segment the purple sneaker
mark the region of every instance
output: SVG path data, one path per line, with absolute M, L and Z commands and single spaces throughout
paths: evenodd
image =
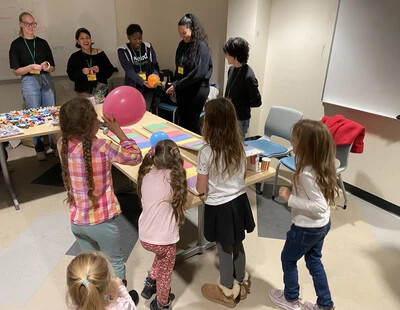
M 284 309 L 289 310 L 301 310 L 301 306 L 299 300 L 291 302 L 287 301 L 284 296 L 284 291 L 282 290 L 272 289 L 269 294 L 269 296 L 272 302 L 276 305 Z
M 307 300 L 304 304 L 306 310 L 334 310 L 335 308 L 336 307 L 328 308 L 330 309 L 326 308 L 322 308 L 318 306 L 318 305 L 308 301 Z

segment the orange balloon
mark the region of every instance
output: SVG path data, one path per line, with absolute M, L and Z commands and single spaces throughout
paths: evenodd
M 159 76 L 155 74 L 152 74 L 148 76 L 148 82 L 151 87 L 154 87 L 158 82 L 159 84 L 160 80 Z

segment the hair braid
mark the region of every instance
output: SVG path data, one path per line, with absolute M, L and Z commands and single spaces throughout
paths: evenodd
M 92 138 L 86 135 L 83 139 L 82 143 L 83 149 L 83 154 L 85 166 L 86 178 L 86 183 L 88 187 L 88 196 L 93 206 L 97 206 L 97 198 L 94 193 L 95 186 L 93 177 L 92 160 L 92 155 L 91 151 L 92 143 Z
M 173 190 L 172 203 L 175 219 L 178 225 L 181 226 L 184 222 L 185 216 L 184 218 L 184 213 L 187 200 L 187 183 L 186 172 L 183 166 L 183 160 L 181 156 L 178 149 L 174 149 L 179 152 L 174 152 L 173 157 L 170 176 L 171 180 L 170 182 L 172 190 Z
M 62 139 L 61 161 L 62 169 L 62 175 L 64 186 L 67 192 L 67 202 L 70 204 L 74 203 L 74 198 L 72 193 L 71 190 L 69 182 L 68 165 L 68 138 L 65 136 L 63 136 Z

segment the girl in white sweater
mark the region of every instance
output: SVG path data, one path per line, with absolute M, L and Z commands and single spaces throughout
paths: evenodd
M 321 122 L 309 120 L 301 120 L 294 125 L 292 135 L 292 143 L 295 154 L 296 170 L 294 174 L 293 193 L 286 187 L 279 188 L 279 195 L 291 208 L 292 225 L 287 234 L 287 238 L 281 256 L 282 266 L 284 274 L 285 290 L 278 290 L 274 289 L 270 291 L 270 298 L 278 306 L 287 310 L 300 310 L 297 261 L 304 256 L 307 268 L 312 276 L 317 297 L 316 304 L 306 301 L 304 305 L 306 309 L 312 310 L 325 309 L 335 309 L 331 296 L 325 271 L 321 259 L 324 240 L 331 226 L 330 217 L 330 206 L 334 204 L 334 199 L 337 192 L 337 183 L 335 165 L 336 148 L 331 134 L 327 127 Z

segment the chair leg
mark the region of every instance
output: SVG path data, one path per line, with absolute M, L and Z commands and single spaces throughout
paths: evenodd
M 347 207 L 347 196 L 343 181 L 340 173 L 338 176 L 340 188 L 342 189 L 344 200 L 344 204 L 343 209 L 346 209 Z
M 280 160 L 279 162 L 276 169 L 276 173 L 274 178 L 274 182 L 272 192 L 272 200 L 276 199 L 275 198 L 275 193 L 278 179 L 280 166 L 281 164 Z
M 176 111 L 177 110 L 173 111 L 173 119 L 172 120 L 175 125 L 175 115 Z

